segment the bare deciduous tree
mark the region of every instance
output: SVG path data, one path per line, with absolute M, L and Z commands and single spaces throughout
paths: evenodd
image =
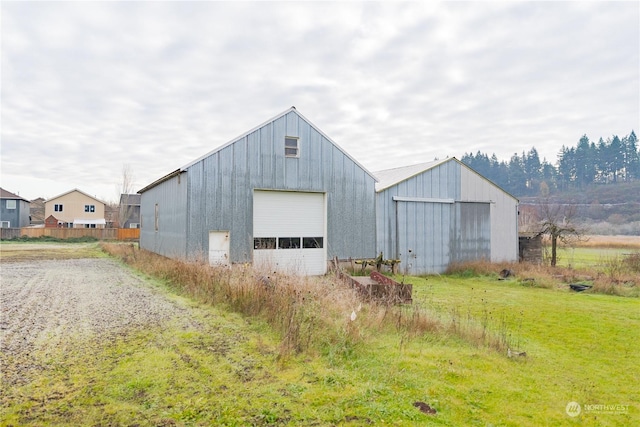
M 541 188 L 541 196 L 538 207 L 538 214 L 540 227 L 538 233 L 540 235 L 548 235 L 551 241 L 551 266 L 555 268 L 557 261 L 557 248 L 558 240 L 566 244 L 570 244 L 577 241 L 584 240 L 586 230 L 576 223 L 576 206 L 572 204 L 566 204 L 554 203 L 550 198 L 548 188 Z
M 119 226 L 123 227 L 126 222 L 131 218 L 134 208 L 129 201 L 129 195 L 133 192 L 134 184 L 134 180 L 130 165 L 128 164 L 123 164 L 122 171 L 122 180 L 118 187 L 119 193 L 118 195 L 120 203 L 118 217 Z

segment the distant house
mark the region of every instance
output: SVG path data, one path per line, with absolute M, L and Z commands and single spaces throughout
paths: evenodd
M 45 218 L 52 216 L 58 221 L 59 226 L 67 228 L 104 228 L 106 224 L 105 215 L 105 203 L 94 197 L 77 189 L 74 189 L 45 201 Z
M 15 194 L 0 188 L 0 228 L 18 228 L 25 227 L 30 225 L 30 212 L 29 201 Z
M 30 201 L 30 207 L 31 225 L 40 225 L 44 224 L 45 217 L 44 216 L 45 208 L 44 210 L 45 199 L 41 197 Z
M 518 200 L 514 197 L 455 158 L 447 159 L 386 170 L 374 173 L 378 179 L 376 186 L 377 252 L 388 258 L 401 260 L 400 269 L 408 274 L 442 273 L 453 263 L 475 260 L 500 261 L 518 261 Z
M 141 194 L 121 194 L 119 206 L 119 224 L 120 228 L 140 228 L 140 212 Z
M 118 216 L 119 218 L 119 206 L 111 204 L 105 204 L 105 219 L 107 228 L 119 228 Z

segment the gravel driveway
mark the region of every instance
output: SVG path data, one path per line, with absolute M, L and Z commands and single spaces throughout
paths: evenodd
M 77 337 L 101 339 L 110 339 L 136 328 L 158 325 L 186 311 L 112 259 L 106 258 L 86 258 L 82 259 L 40 260 L 13 262 L 3 262 L 1 268 L 0 305 L 0 361 L 3 381 L 13 383 L 26 381 L 30 370 L 39 368 L 29 355 L 35 351 L 46 352 L 74 341 Z

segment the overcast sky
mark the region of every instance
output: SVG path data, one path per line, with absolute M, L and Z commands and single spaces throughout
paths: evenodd
M 451 2 L 435 3 L 181 2 L 1 2 L 1 186 L 28 199 L 50 198 L 76 187 L 105 201 L 117 200 L 123 165 L 130 165 L 137 190 L 293 106 L 371 172 L 480 150 L 506 160 L 533 147 L 554 164 L 561 145 L 574 146 L 584 133 L 592 140 L 640 131 L 639 2 Z

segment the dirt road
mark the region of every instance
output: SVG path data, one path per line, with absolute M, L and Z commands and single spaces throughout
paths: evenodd
M 2 371 L 2 380 L 13 383 L 27 381 L 30 369 L 38 369 L 29 355 L 34 352 L 47 352 L 74 342 L 76 337 L 103 340 L 112 339 L 133 329 L 157 325 L 184 313 L 185 309 L 168 299 L 160 292 L 112 259 L 106 258 L 80 258 L 82 259 L 26 260 L 2 262 L 0 289 L 0 367 Z

